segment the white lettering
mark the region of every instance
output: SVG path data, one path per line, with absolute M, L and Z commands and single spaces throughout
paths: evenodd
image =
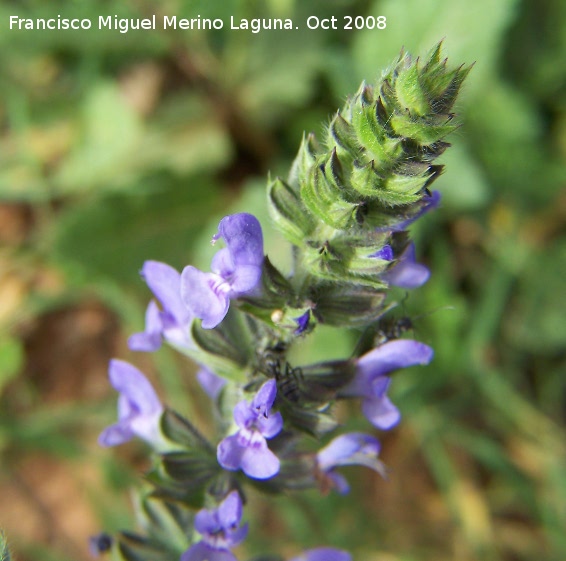
M 99 29 L 103 29 L 105 27 L 109 27 L 107 28 L 112 29 L 112 21 L 111 16 L 107 16 L 105 19 L 104 16 L 99 16 L 98 22 L 99 20 L 98 27 Z
M 318 28 L 320 24 L 319 20 L 317 16 L 310 16 L 307 20 L 307 27 L 312 30 L 316 29 Z

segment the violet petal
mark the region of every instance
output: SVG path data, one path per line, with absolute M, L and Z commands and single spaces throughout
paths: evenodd
M 175 269 L 167 264 L 155 261 L 146 261 L 143 266 L 141 273 L 149 287 L 155 296 L 161 303 L 164 311 L 173 316 L 179 325 L 189 322 L 190 314 L 182 300 L 180 290 L 180 282 L 181 278 L 179 272 Z
M 325 471 L 341 465 L 347 465 L 358 464 L 367 465 L 363 455 L 377 457 L 380 450 L 380 443 L 375 437 L 362 433 L 347 433 L 339 436 L 335 438 L 317 453 L 317 461 L 320 468 Z
M 202 541 L 195 544 L 182 554 L 180 561 L 237 561 L 237 558 L 229 550 L 223 549 L 215 549 Z
M 308 550 L 290 560 L 291 561 L 352 561 L 351 555 L 346 551 L 328 547 L 321 547 Z
M 229 308 L 229 298 L 228 293 L 230 288 L 221 277 L 213 273 L 205 273 L 192 266 L 186 266 L 181 275 L 181 295 L 187 307 L 194 315 L 202 320 L 202 328 L 209 329 L 215 327 L 223 320 L 227 313 Z
M 410 243 L 407 247 L 403 254 L 399 257 L 397 262 L 382 275 L 383 280 L 394 286 L 407 289 L 411 289 L 419 287 L 426 283 L 430 276 L 430 272 L 427 267 L 416 262 L 414 243 Z
M 257 392 L 252 402 L 252 408 L 258 412 L 258 414 L 266 414 L 271 408 L 275 400 L 277 391 L 276 382 L 273 378 L 264 383 Z
M 264 439 L 262 443 L 256 441 L 253 445 L 246 448 L 242 456 L 241 463 L 241 468 L 249 477 L 257 479 L 267 479 L 276 475 L 280 468 L 280 462 L 276 455 L 268 448 Z
M 398 339 L 400 340 L 389 341 L 373 349 L 361 357 L 357 361 L 357 367 L 358 373 L 355 378 L 372 379 L 378 376 L 382 376 L 399 369 L 421 364 L 427 364 L 432 360 L 433 354 L 432 348 L 424 344 L 414 340 L 406 339 Z
M 132 439 L 135 435 L 134 433 L 128 424 L 117 423 L 108 427 L 102 431 L 98 438 L 99 445 L 106 447 L 116 446 L 125 443 Z
M 218 233 L 225 241 L 235 267 L 246 265 L 252 265 L 257 267 L 261 267 L 264 258 L 263 251 L 263 237 L 260 223 L 255 216 L 247 213 L 240 213 L 224 217 L 219 224 Z
M 236 526 L 240 523 L 242 516 L 242 501 L 238 492 L 236 491 L 231 491 L 218 506 L 218 519 L 222 528 L 228 528 Z
M 283 426 L 283 419 L 280 412 L 276 412 L 275 414 L 270 414 L 267 418 L 263 417 L 259 417 L 256 421 L 256 426 L 260 433 L 267 439 L 273 438 L 275 436 L 282 430 Z
M 225 437 L 218 445 L 217 450 L 217 459 L 220 465 L 225 469 L 233 471 L 240 469 L 242 458 L 246 448 L 240 445 L 239 438 L 239 433 Z
M 114 359 L 110 361 L 109 370 L 109 376 L 112 386 L 138 409 L 141 414 L 151 414 L 157 412 L 161 412 L 163 408 L 158 397 L 150 383 L 144 375 L 136 368 L 133 365 L 121 360 Z
M 160 311 L 155 301 L 151 300 L 147 307 L 145 317 L 145 331 L 131 335 L 128 340 L 128 346 L 132 351 L 153 352 L 159 349 L 162 343 L 162 336 L 163 324 L 160 315 Z
M 399 423 L 401 416 L 399 411 L 386 395 L 381 397 L 369 398 L 364 399 L 362 403 L 362 411 L 365 417 L 377 428 L 384 430 L 389 430 Z
M 219 394 L 226 383 L 226 380 L 205 367 L 201 367 L 196 376 L 200 385 L 205 392 L 212 400 L 216 400 Z

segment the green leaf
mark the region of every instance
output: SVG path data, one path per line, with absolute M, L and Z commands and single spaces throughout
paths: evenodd
M 566 241 L 560 240 L 549 247 L 543 252 L 536 252 L 529 258 L 530 266 L 519 275 L 516 300 L 516 304 L 505 319 L 506 334 L 516 349 L 536 355 L 559 355 L 566 345 L 566 301 L 562 296 L 566 290 L 566 279 L 563 266 L 566 259 Z M 507 240 L 511 247 L 505 252 L 509 254 L 513 250 L 519 252 L 520 248 L 516 248 L 516 240 Z
M 95 185 L 118 182 L 118 178 L 129 166 L 127 165 L 131 159 L 137 156 L 142 125 L 137 115 L 113 83 L 98 84 L 90 91 L 83 108 L 82 125 L 82 138 L 70 156 L 65 161 L 56 174 L 55 182 L 63 192 L 69 192 L 88 189 Z
M 411 53 L 425 52 L 442 37 L 446 37 L 443 45 L 452 60 L 469 61 L 481 61 L 474 70 L 472 77 L 466 88 L 469 100 L 477 94 L 482 94 L 486 85 L 485 80 L 496 74 L 496 65 L 500 60 L 501 44 L 505 38 L 509 26 L 516 16 L 519 0 L 502 0 L 496 3 L 489 0 L 478 0 L 472 4 L 445 0 L 375 0 L 369 12 L 372 16 L 386 15 L 388 24 L 386 29 L 380 33 L 378 42 L 374 30 L 365 30 L 357 33 L 353 38 L 352 54 L 358 81 L 375 74 L 376 68 L 386 67 L 391 59 L 397 56 L 401 44 Z M 356 83 L 352 83 L 351 88 L 356 87 Z M 395 24 L 403 21 L 402 25 Z M 344 95 L 345 91 L 337 94 Z
M 443 205 L 448 209 L 452 208 L 456 210 L 471 210 L 484 207 L 490 199 L 490 185 L 480 164 L 465 144 L 458 142 L 442 157 L 445 165 L 445 171 L 434 185 L 442 194 Z M 458 189 L 453 188 L 457 183 Z
M 118 282 L 136 282 L 141 289 L 143 285 L 138 279 L 138 273 L 145 260 L 152 259 L 169 263 L 180 270 L 186 265 L 192 250 L 194 240 L 218 203 L 216 185 L 209 180 L 194 178 L 181 179 L 166 175 L 157 177 L 139 184 L 139 193 L 135 196 L 117 194 L 71 207 L 59 217 L 51 232 L 53 257 L 62 264 L 81 274 L 84 279 L 90 282 L 93 276 L 106 276 Z

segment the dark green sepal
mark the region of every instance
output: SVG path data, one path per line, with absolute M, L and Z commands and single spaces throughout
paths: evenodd
M 409 138 L 421 145 L 429 145 L 439 141 L 458 128 L 459 124 L 452 123 L 453 115 L 442 115 L 438 117 L 434 116 L 418 117 L 413 115 L 408 111 L 392 115 L 391 120 L 391 125 L 396 134 Z
M 268 493 L 273 495 L 286 493 L 292 491 L 302 491 L 315 487 L 316 483 L 314 476 L 314 463 L 312 459 L 304 455 L 300 456 L 295 454 L 295 457 L 289 458 L 281 457 L 280 453 L 276 452 L 277 456 L 281 459 L 280 469 L 276 477 L 264 481 L 257 480 L 253 481 L 253 485 L 263 493 Z
M 420 166 L 417 164 L 406 164 L 398 168 L 384 184 L 384 189 L 390 193 L 394 193 L 394 200 L 390 197 L 386 200 L 380 192 L 380 197 L 395 205 L 415 202 L 419 200 L 422 196 L 423 189 L 429 185 L 439 174 L 442 166 Z M 412 200 L 404 200 L 400 202 L 401 198 L 409 198 Z
M 277 178 L 268 184 L 268 209 L 270 216 L 278 229 L 282 232 L 286 239 L 294 245 L 300 246 L 306 236 L 307 236 L 315 229 L 315 221 L 309 213 L 301 200 L 298 190 L 293 189 L 291 186 L 280 178 Z
M 312 166 L 316 163 L 318 155 L 322 152 L 317 140 L 313 132 L 303 136 L 300 147 L 296 157 L 291 167 L 288 180 L 291 189 L 298 195 L 298 188 L 301 183 L 305 182 Z
M 155 540 L 141 536 L 132 532 L 124 531 L 117 536 L 112 552 L 112 556 L 115 561 L 171 561 L 173 552 L 164 549 L 162 544 L 157 543 Z
M 299 401 L 303 403 L 326 403 L 336 398 L 337 392 L 349 383 L 355 375 L 356 371 L 355 365 L 353 361 L 345 360 L 337 360 L 305 366 L 300 368 L 299 383 Z
M 327 405 L 319 408 L 313 407 L 307 407 L 303 404 L 299 405 L 279 394 L 276 401 L 276 406 L 280 411 L 287 425 L 317 438 L 319 438 L 336 428 L 338 423 L 327 410 Z
M 378 289 L 386 288 L 387 284 L 379 276 L 388 266 L 389 262 L 369 256 L 379 250 L 383 245 L 357 247 L 355 244 L 360 241 L 345 238 L 327 242 L 321 246 L 308 245 L 304 253 L 305 266 L 312 274 L 325 279 L 360 284 Z M 368 242 L 372 240 L 372 236 L 367 235 Z
M 405 71 L 400 73 L 397 79 L 396 88 L 398 103 L 405 108 L 411 113 L 417 116 L 423 116 L 431 112 L 431 98 L 425 84 L 421 84 L 421 72 L 419 68 L 419 60 L 417 59 L 414 64 L 410 65 Z
M 462 84 L 474 65 L 466 66 L 462 65 L 450 74 L 451 79 L 444 91 L 440 94 L 435 102 L 435 111 L 442 113 L 447 113 L 452 109 L 460 90 Z M 437 85 L 433 83 L 433 87 L 440 85 L 440 81 Z
M 381 173 L 376 169 L 374 160 L 366 163 L 355 161 L 353 167 L 351 177 L 351 187 L 365 198 L 379 198 L 379 190 L 383 188 L 384 182 L 387 176 Z
M 361 148 L 357 140 L 355 132 L 352 126 L 342 115 L 340 111 L 335 114 L 328 126 L 326 138 L 326 143 L 327 147 L 330 151 L 335 150 L 340 160 L 344 162 L 344 165 L 350 165 L 352 160 L 361 156 Z
M 388 174 L 384 175 L 377 170 L 372 160 L 369 164 L 362 165 L 356 161 L 354 165 L 351 180 L 351 184 L 354 189 L 369 199 L 368 204 L 371 204 L 371 199 L 378 200 L 383 207 L 412 204 L 422 199 L 424 188 L 434 180 L 442 168 L 438 166 L 433 166 L 426 163 L 411 162 L 402 164 Z
M 178 504 L 183 504 L 192 508 L 202 508 L 207 494 L 217 485 L 217 481 L 223 477 L 223 472 L 217 461 L 215 450 L 206 451 L 200 450 L 192 450 L 180 452 L 170 452 L 162 455 L 159 462 L 152 471 L 146 475 L 146 479 L 153 487 L 151 496 L 162 500 L 173 501 Z
M 327 225 L 340 230 L 346 229 L 355 222 L 355 214 L 358 204 L 347 201 L 344 197 L 348 191 L 343 181 L 342 170 L 335 149 L 326 159 L 318 160 L 316 165 L 313 165 L 307 178 L 301 185 L 301 197 L 309 211 Z
M 373 101 L 373 90 L 364 84 L 356 99 L 356 103 L 352 107 L 352 125 L 354 129 L 359 143 L 366 151 L 366 161 L 373 160 L 376 168 L 382 171 L 388 171 L 402 155 L 402 149 L 401 138 L 395 137 L 388 134 L 387 127 L 382 124 L 383 120 L 382 112 L 388 109 L 380 99 L 379 111 L 377 100 Z
M 404 139 L 403 144 L 403 150 L 407 157 L 407 161 L 413 163 L 419 163 L 430 164 L 437 158 L 445 152 L 445 150 L 451 146 L 450 142 L 440 141 L 425 146 L 417 143 L 410 139 Z
M 363 216 L 363 221 L 366 226 L 377 229 L 381 232 L 393 231 L 397 229 L 399 224 L 411 220 L 422 212 L 423 206 L 430 203 L 430 195 L 426 187 L 419 195 L 419 199 L 415 202 L 397 206 L 385 206 L 378 200 L 368 202 L 365 208 L 365 212 Z M 437 173 L 442 172 L 439 169 Z
M 191 330 L 192 338 L 197 348 L 193 350 L 185 350 L 184 353 L 195 359 L 198 363 L 206 365 L 218 375 L 232 381 L 240 382 L 245 379 L 245 367 L 250 359 L 249 350 L 254 348 L 241 342 L 249 335 L 245 317 L 230 310 L 223 322 L 213 329 L 206 329 L 202 328 L 199 321 L 194 321 Z
M 144 529 L 146 533 L 156 544 L 160 544 L 164 549 L 173 553 L 180 554 L 186 548 L 187 534 L 192 527 L 193 517 L 193 513 L 183 505 L 169 501 L 163 501 L 151 495 L 141 497 L 136 514 L 140 524 Z
M 353 284 L 330 284 L 317 287 L 312 297 L 315 306 L 312 312 L 319 321 L 328 325 L 350 327 L 359 327 L 364 326 L 380 317 L 383 313 L 386 292 L 382 290 L 375 290 L 364 286 Z
M 261 287 L 260 294 L 256 296 L 243 297 L 239 299 L 244 305 L 240 307 L 245 311 L 254 314 L 254 307 L 271 312 L 276 309 L 285 307 L 290 302 L 295 301 L 295 293 L 290 283 L 276 267 L 271 262 L 267 256 L 264 259 L 262 268 Z
M 163 435 L 173 442 L 190 449 L 198 449 L 213 452 L 212 446 L 189 421 L 171 409 L 166 409 L 162 415 L 160 421 L 160 427 Z
M 446 113 L 452 108 L 463 82 L 473 67 L 473 64 L 468 66 L 463 65 L 451 71 L 447 69 L 447 59 L 441 60 L 441 52 L 442 42 L 439 42 L 432 50 L 426 63 L 423 68 L 421 76 L 421 82 L 433 101 L 431 104 L 432 110 L 438 113 Z
M 200 482 L 207 481 L 220 473 L 221 469 L 217 462 L 216 455 L 208 455 L 193 451 L 185 452 L 173 452 L 162 455 L 162 465 L 166 474 L 174 480 L 191 486 L 198 486 Z
M 152 496 L 160 500 L 174 501 L 180 504 L 184 504 L 191 508 L 198 509 L 203 507 L 206 491 L 202 485 L 186 486 L 175 481 L 164 473 L 162 467 L 159 471 L 155 470 L 145 475 L 146 480 L 154 486 L 154 490 L 152 492 Z
M 171 493 L 177 494 L 185 504 L 198 508 L 202 507 L 206 494 L 216 478 L 221 475 L 221 469 L 215 456 L 208 456 L 194 452 L 176 452 L 164 455 L 161 462 L 163 473 L 172 481 L 159 488 L 167 494 Z

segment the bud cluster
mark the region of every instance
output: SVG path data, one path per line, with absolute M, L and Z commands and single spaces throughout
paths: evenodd
M 331 120 L 321 144 L 312 133 L 304 137 L 287 181 L 277 178 L 269 183 L 269 211 L 275 223 L 289 241 L 300 249 L 301 264 L 316 278 L 334 281 L 341 284 L 346 281 L 379 289 L 387 286 L 382 274 L 390 268 L 390 261 L 381 252 L 386 245 L 393 248 L 393 259 L 403 254 L 408 242 L 406 237 L 396 234 L 436 202 L 429 189 L 442 170 L 442 166 L 433 163 L 450 145 L 443 139 L 458 127 L 451 111 L 462 83 L 471 67 L 448 68 L 446 60 L 441 60 L 441 46 L 439 43 L 424 63 L 403 52 L 396 63 L 372 86 L 363 83 L 358 91 Z
M 138 507 L 143 534 L 124 532 L 112 540 L 104 533 L 90 543 L 94 552 L 112 551 L 115 559 L 130 561 L 237 561 L 232 550 L 246 538 L 249 524 L 242 524 L 248 487 L 275 494 L 315 487 L 324 492 L 348 493 L 349 484 L 339 470 L 344 465 L 363 465 L 383 475 L 386 469 L 379 458 L 380 444 L 375 435 L 358 432 L 327 436 L 338 427 L 330 406 L 337 400 L 360 400 L 362 412 L 375 429 L 390 430 L 401 420 L 400 412 L 387 395 L 393 371 L 432 361 L 433 349 L 414 340 L 400 338 L 402 329 L 386 332 L 383 316 L 391 304 L 386 302 L 389 286 L 416 288 L 428 280 L 429 270 L 415 261 L 415 252 L 406 230 L 412 222 L 437 205 L 440 196 L 428 189 L 442 168 L 433 162 L 448 146 L 444 138 L 456 128 L 451 109 L 469 68 L 450 69 L 441 57 L 439 44 L 423 64 L 404 53 L 374 86 L 364 85 L 331 120 L 321 145 L 312 134 L 305 137 L 287 180 L 278 178 L 268 183 L 269 210 L 275 224 L 293 245 L 294 269 L 287 275 L 277 269 L 264 253 L 262 228 L 255 217 L 245 212 L 224 217 L 213 240 L 225 243 L 212 260 L 210 273 L 189 265 L 179 272 L 163 262 L 147 261 L 141 274 L 156 298 L 147 307 L 145 330 L 129 337 L 131 350 L 153 352 L 164 342 L 199 363 L 198 380 L 209 397 L 218 422 L 215 437 L 205 438 L 190 421 L 163 405 L 144 375 L 130 364 L 114 359 L 110 365 L 110 382 L 119 393 L 118 422 L 102 432 L 99 444 L 110 447 L 139 436 L 152 446 L 156 463 L 147 475 L 148 489 L 140 498 Z M 365 338 L 350 358 L 303 365 L 292 364 L 288 352 L 296 339 L 308 336 L 319 323 L 364 329 Z M 351 554 L 330 546 L 308 550 L 291 561 L 350 561 Z M 305 445 L 305 433 L 325 443 L 314 451 Z M 253 561 L 282 560 L 275 555 L 259 555 Z

